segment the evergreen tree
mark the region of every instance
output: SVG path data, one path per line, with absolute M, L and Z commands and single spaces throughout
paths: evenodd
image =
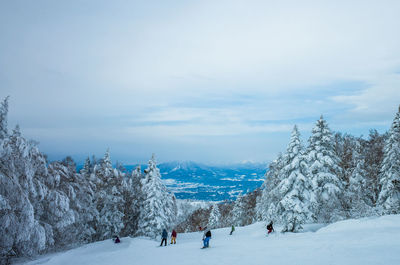
M 261 197 L 258 202 L 257 209 L 257 214 L 262 221 L 269 221 L 273 220 L 276 222 L 280 222 L 280 217 L 276 215 L 276 206 L 280 200 L 280 196 L 276 188 L 281 181 L 281 171 L 286 164 L 287 160 L 286 154 L 284 155 L 280 153 L 277 159 L 270 164 L 269 169 L 266 173 L 266 180 L 264 181 L 262 193 Z
M 76 202 L 76 195 L 75 184 L 77 180 L 75 171 L 59 162 L 53 162 L 48 166 L 49 176 L 46 181 L 46 184 L 48 188 L 48 193 L 44 202 L 44 211 L 47 213 L 42 220 L 50 224 L 53 228 L 55 244 L 59 246 L 68 245 L 77 241 L 79 230 L 77 227 L 79 224 L 78 220 L 79 220 L 78 214 L 75 209 L 73 209 L 72 204 Z
M 348 190 L 346 194 L 346 200 L 349 207 L 349 217 L 356 218 L 371 215 L 371 207 L 366 203 L 368 190 L 367 187 L 367 181 L 366 177 L 367 173 L 365 167 L 365 157 L 362 152 L 362 147 L 360 141 L 357 141 L 355 149 L 353 151 L 353 158 L 356 165 L 351 174 L 349 180 L 349 185 Z
M 175 197 L 174 195 L 168 192 L 165 186 L 161 181 L 161 176 L 156 164 L 154 153 L 148 164 L 148 168 L 144 171 L 145 175 L 141 180 L 142 192 L 142 201 L 140 207 L 138 230 L 138 234 L 155 238 L 160 235 L 163 229 L 167 229 L 173 225 L 176 217 L 177 211 Z
M 242 195 L 242 193 L 240 193 L 237 198 L 234 204 L 234 206 L 232 210 L 232 224 L 236 226 L 243 226 L 245 222 L 244 221 L 245 207 L 244 199 Z
M 137 166 L 132 172 L 129 177 L 124 180 L 124 192 L 123 192 L 125 203 L 125 208 L 124 215 L 125 213 L 124 222 L 125 226 L 123 231 L 123 235 L 130 235 L 132 236 L 136 234 L 137 230 L 139 217 L 140 203 L 142 201 L 141 186 L 141 180 L 142 176 L 140 166 Z
M 0 256 L 5 256 L 12 254 L 19 256 L 28 256 L 36 254 L 44 250 L 53 243 L 52 230 L 48 224 L 40 221 L 42 216 L 40 216 L 46 214 L 43 210 L 42 204 L 47 194 L 47 188 L 42 181 L 47 177 L 47 172 L 46 163 L 44 157 L 33 142 L 27 140 L 21 135 L 18 125 L 9 136 L 5 135 L 5 138 L 0 139 L 0 230 L 1 235 L 0 240 Z M 2 125 L 8 124 L 3 120 Z M 7 119 L 6 114 L 2 119 Z M 2 131 L 7 131 L 6 126 Z
M 386 142 L 384 150 L 384 154 L 381 171 L 380 178 L 381 191 L 380 191 L 378 200 L 378 204 L 382 209 L 383 214 L 396 214 L 400 213 L 400 107 L 393 121 L 391 128 L 389 132 L 389 136 Z
M 98 180 L 96 198 L 97 209 L 99 213 L 99 217 L 97 227 L 98 238 L 103 239 L 110 238 L 116 235 L 119 235 L 124 226 L 123 221 L 124 213 L 124 202 L 121 190 L 123 176 L 118 171 L 113 169 L 108 149 L 100 165 L 95 167 L 95 173 Z
M 99 217 L 99 213 L 94 202 L 95 202 L 95 185 L 92 178 L 93 173 L 86 173 L 85 171 L 77 174 L 76 183 L 74 183 L 74 187 L 76 191 L 76 200 L 74 200 L 74 207 L 77 213 L 77 222 L 80 226 L 76 229 L 79 231 L 77 238 L 78 242 L 85 242 L 83 243 L 91 242 L 95 239 L 96 231 L 96 221 Z
M 281 217 L 283 222 L 283 232 L 296 232 L 302 229 L 302 224 L 312 220 L 312 203 L 314 199 L 311 182 L 309 178 L 309 173 L 306 158 L 303 154 L 303 148 L 300 139 L 300 135 L 296 126 L 295 126 L 292 133 L 290 142 L 288 146 L 286 155 L 287 159 L 287 164 L 281 171 L 281 175 L 282 181 L 277 186 L 274 192 L 279 195 L 280 199 L 276 207 L 276 215 Z
M 219 227 L 220 218 L 221 218 L 220 212 L 217 204 L 214 204 L 211 209 L 210 215 L 208 221 L 208 226 L 210 229 L 214 229 Z
M 366 201 L 370 207 L 375 207 L 381 190 L 380 181 L 380 172 L 382 168 L 382 163 L 384 155 L 384 150 L 385 144 L 388 139 L 388 133 L 380 134 L 375 130 L 370 130 L 370 132 L 367 141 L 361 141 L 362 147 L 362 154 L 365 158 L 366 180 Z
M 8 106 L 8 101 L 9 97 L 7 97 L 1 102 L 0 109 L 0 140 L 5 138 L 8 135 L 7 126 L 8 128 L 7 124 Z
M 310 169 L 311 178 L 316 198 L 317 203 L 314 208 L 314 214 L 319 222 L 332 222 L 343 218 L 344 214 L 341 199 L 343 188 L 343 184 L 340 179 L 341 169 L 339 166 L 340 160 L 335 153 L 332 138 L 332 134 L 325 120 L 321 116 L 312 131 L 312 135 L 309 139 L 309 145 L 307 151 L 307 158 Z
M 278 221 L 277 217 L 275 214 L 275 206 L 278 202 L 278 196 L 273 191 L 281 181 L 280 175 L 281 171 L 285 164 L 286 159 L 284 155 L 280 153 L 278 156 L 278 158 L 271 163 L 268 170 L 265 174 L 266 178 L 262 186 L 262 190 L 261 195 L 257 202 L 256 211 L 257 219 L 262 221 L 266 221 L 273 220 Z
M 80 171 L 80 173 L 88 179 L 89 179 L 90 173 L 92 173 L 91 166 L 90 158 L 88 156 L 86 159 L 83 167 Z

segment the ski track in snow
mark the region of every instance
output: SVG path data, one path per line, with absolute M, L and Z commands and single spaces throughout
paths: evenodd
M 26 265 L 42 264 L 55 265 L 64 265 L 68 264 L 81 265 L 93 264 L 98 265 L 123 264 L 140 265 L 172 264 L 177 265 L 204 265 L 222 264 L 233 265 L 256 265 L 260 264 L 275 265 L 311 265 L 315 264 L 366 265 L 400 265 L 400 214 L 375 218 L 352 219 L 331 224 L 327 226 L 315 224 L 305 226 L 305 232 L 299 233 L 276 233 L 266 236 L 264 223 L 258 223 L 244 227 L 238 227 L 231 237 L 229 234 L 230 228 L 212 230 L 213 234 L 209 249 L 202 249 L 202 233 L 198 232 L 182 234 L 178 234 L 176 245 L 167 245 L 167 247 L 159 247 L 160 241 L 156 241 L 145 238 L 122 238 L 122 243 L 116 244 L 109 240 L 93 243 L 68 251 L 44 256 L 36 260 L 24 263 Z M 276 227 L 277 232 L 280 227 Z

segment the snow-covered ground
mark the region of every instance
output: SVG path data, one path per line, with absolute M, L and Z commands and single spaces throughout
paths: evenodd
M 212 231 L 213 235 L 208 249 L 202 249 L 201 233 L 178 234 L 177 244 L 159 248 L 159 243 L 145 238 L 123 238 L 121 244 L 115 244 L 110 240 L 90 244 L 61 253 L 44 256 L 36 260 L 25 263 L 30 265 L 37 264 L 46 264 L 57 265 L 72 264 L 77 265 L 81 264 L 108 265 L 115 264 L 150 265 L 171 264 L 176 265 L 205 264 L 209 265 L 216 264 L 238 265 L 265 264 L 270 265 L 277 264 L 282 265 L 317 264 L 380 265 L 400 265 L 400 214 L 375 218 L 368 218 L 342 221 L 327 226 L 317 225 L 307 225 L 304 233 L 288 233 L 284 234 L 276 233 L 266 238 L 263 222 L 244 227 L 238 227 L 232 236 L 229 235 L 230 228 L 225 228 Z

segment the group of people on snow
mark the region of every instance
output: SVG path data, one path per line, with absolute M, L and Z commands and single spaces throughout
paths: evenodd
M 206 226 L 203 229 L 200 225 L 198 230 L 203 231 L 203 236 L 202 240 L 203 242 L 203 247 L 201 248 L 208 248 L 211 237 L 211 229 Z M 167 240 L 168 234 L 166 230 L 167 229 L 163 229 L 162 236 L 161 234 L 162 240 L 160 246 L 164 245 L 165 247 L 167 244 Z M 177 233 L 174 229 L 171 234 L 171 244 L 176 244 L 176 241 Z M 274 232 L 273 224 L 272 220 L 266 227 L 269 234 L 273 232 Z M 233 224 L 231 227 L 230 236 L 235 231 L 235 227 Z
M 162 240 L 160 246 L 164 245 L 163 244 L 163 242 L 165 247 L 167 244 L 168 233 L 166 229 L 163 229 L 161 236 Z M 177 233 L 173 228 L 171 235 L 171 243 L 169 244 L 176 244 Z
M 199 228 L 200 231 L 204 231 L 202 240 L 203 242 L 203 247 L 201 248 L 208 248 L 211 237 L 211 229 L 206 226 L 203 229 L 200 225 Z M 160 246 L 164 245 L 163 244 L 163 242 L 165 247 L 167 244 L 168 233 L 166 229 L 163 229 L 161 236 L 161 242 Z M 171 240 L 170 244 L 176 244 L 177 233 L 175 229 L 173 229 L 171 233 Z M 274 232 L 273 224 L 272 220 L 267 226 L 268 234 Z M 114 241 L 115 243 L 119 243 L 121 242 L 118 236 L 115 236 Z M 231 227 L 230 236 L 235 230 L 235 228 L 233 224 Z

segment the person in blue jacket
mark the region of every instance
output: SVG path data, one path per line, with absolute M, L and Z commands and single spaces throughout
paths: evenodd
M 165 246 L 167 245 L 167 240 L 168 234 L 166 230 L 167 229 L 163 229 L 162 234 L 162 240 L 160 245 L 161 247 L 164 241 L 165 243 L 164 247 Z

